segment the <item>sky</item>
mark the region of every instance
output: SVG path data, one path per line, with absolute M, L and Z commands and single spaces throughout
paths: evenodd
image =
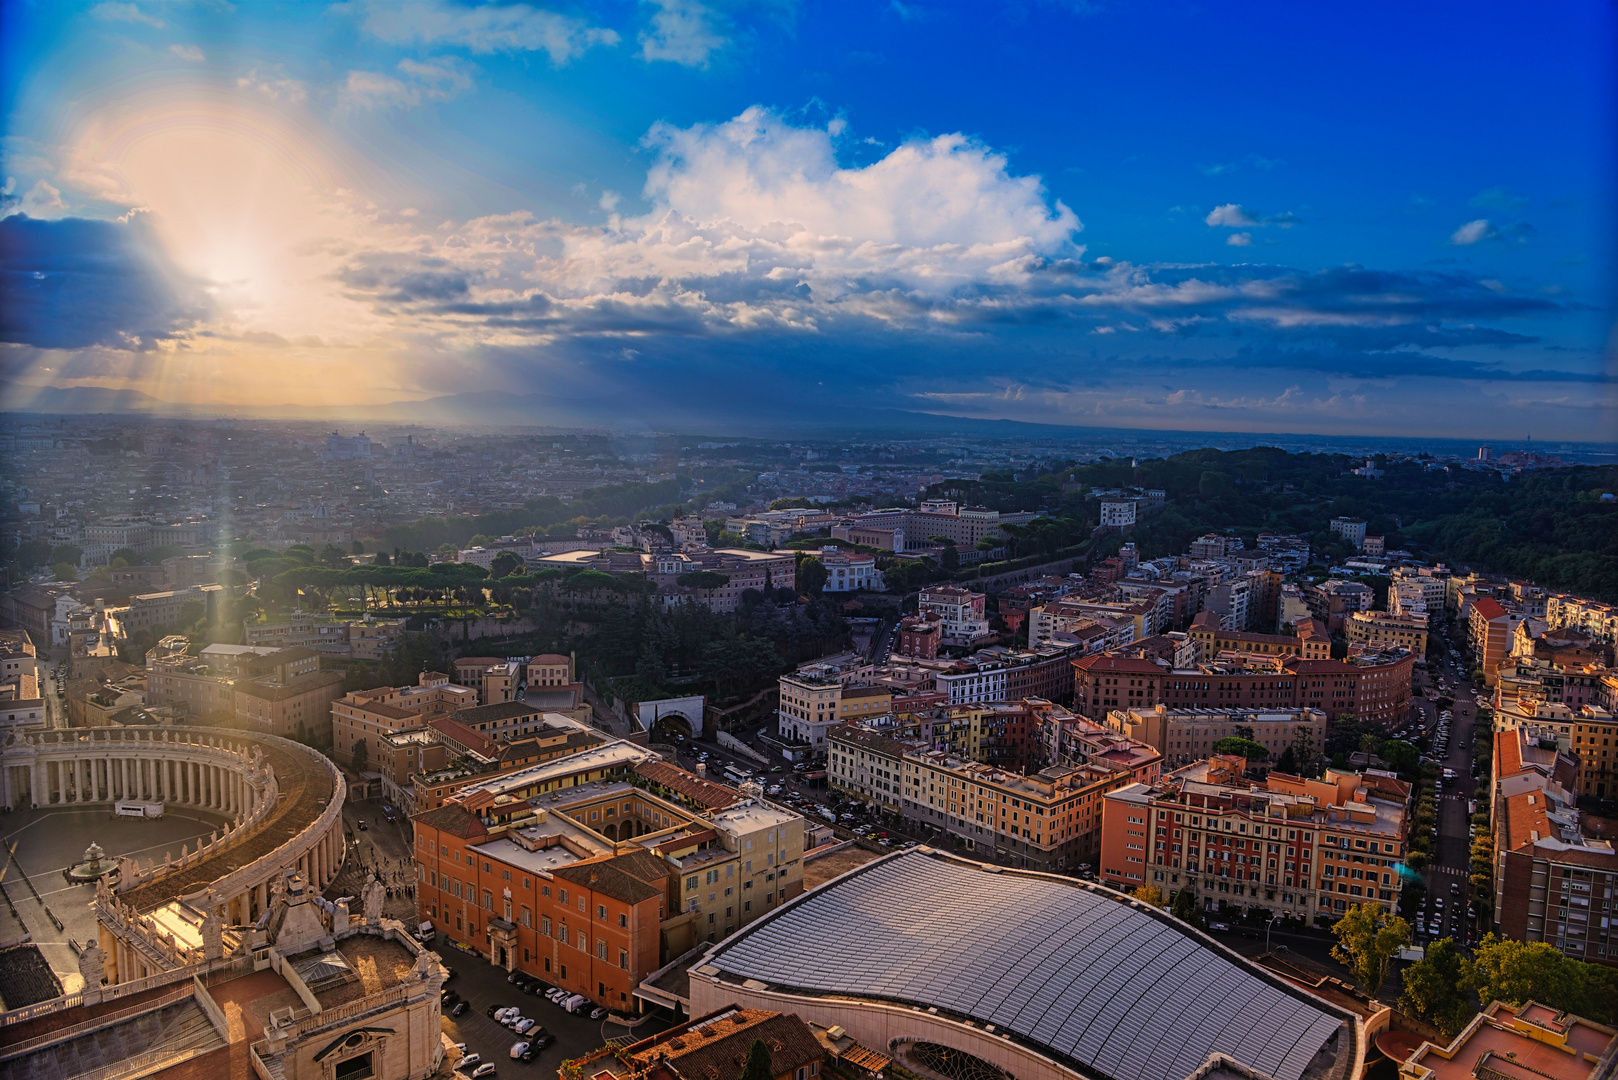
M 974 3 L 667 0 L 476 4 L 442 0 L 269 3 L 12 0 L 0 7 L 0 407 L 27 408 L 45 387 L 126 390 L 208 411 L 267 405 L 356 409 L 458 395 L 541 403 L 660 428 L 843 418 L 873 408 L 1099 427 L 1618 441 L 1615 6 L 1602 0 L 1337 5 L 1110 0 L 980 0 Z

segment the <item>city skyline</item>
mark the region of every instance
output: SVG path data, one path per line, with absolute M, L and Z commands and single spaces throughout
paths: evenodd
M 96 4 L 7 6 L 5 44 L 0 408 L 70 411 L 73 395 L 111 407 L 282 412 L 417 420 L 412 404 L 459 424 L 475 419 L 709 430 L 922 414 L 1095 428 L 1451 438 L 1600 441 L 1614 438 L 1611 9 L 1361 9 L 1350 23 L 1271 4 L 1218 9 L 1169 4 L 733 6 L 677 0 L 599 5 L 352 3 L 322 5 Z

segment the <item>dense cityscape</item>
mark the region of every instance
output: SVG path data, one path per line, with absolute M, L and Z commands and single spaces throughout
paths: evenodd
M 21 0 L 0 4 L 0 1080 L 1618 1080 L 1618 4 L 1186 4 L 1172 0 Z
M 1190 1052 L 1282 1077 L 1348 1068 L 1349 1057 L 1446 1054 L 1451 1040 L 1584 1038 L 1614 1021 L 1618 941 L 1609 936 L 1618 800 L 1618 608 L 1610 547 L 1593 541 L 1618 518 L 1615 467 L 1490 445 L 1462 454 L 1138 448 L 1128 457 L 1094 437 L 1033 444 L 968 437 L 787 442 L 575 431 L 321 430 L 293 422 L 20 417 L 4 433 L 6 726 L 0 797 L 32 822 L 88 802 L 106 807 L 13 844 L 6 1005 L 20 1022 L 208 971 L 206 1014 L 244 995 L 266 949 L 316 1016 L 278 1021 L 272 995 L 249 1037 L 255 1069 L 287 1068 L 326 1038 L 325 1010 L 365 992 L 419 1031 L 436 1009 L 464 1074 L 500 1059 L 560 1054 L 562 1076 L 677 1060 L 688 1037 L 725 1040 L 739 1064 L 757 1041 L 842 1073 L 951 1076 L 1035 1053 L 1099 1069 L 1080 1038 L 926 984 L 966 963 L 945 932 L 884 962 L 922 965 L 889 992 L 847 981 L 910 895 L 936 893 L 931 918 L 976 923 L 985 905 L 1019 905 L 1029 941 L 971 957 L 1003 980 L 1066 965 L 1075 1007 L 1127 993 L 1140 972 L 1087 983 L 1112 935 L 1198 957 L 1198 976 L 1234 982 L 1294 1039 L 1283 1054 L 1211 1015 L 1188 1030 Z M 936 1002 L 908 1044 L 868 1046 L 845 1034 L 885 997 Z M 164 1047 L 198 1061 L 237 1036 L 200 1022 Z M 167 830 L 156 846 L 105 849 L 107 809 L 122 823 Z M 1571 1025 L 1499 1020 L 1512 995 Z M 410 979 L 430 947 L 445 965 L 417 991 Z M 978 1015 L 1019 1032 L 1010 1048 L 973 1026 Z M 49 1022 L 25 1046 L 61 1060 Z M 1487 548 L 1471 533 L 1480 511 L 1494 526 Z M 521 1004 L 521 992 L 548 995 L 562 1011 Z M 379 986 L 344 971 L 392 968 Z

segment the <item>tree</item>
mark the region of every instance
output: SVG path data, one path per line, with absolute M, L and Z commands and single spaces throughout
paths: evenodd
M 359 540 L 357 539 L 352 542 L 350 549 L 351 554 L 356 555 L 361 555 L 364 551 L 364 544 Z
M 25 570 L 48 564 L 52 551 L 52 546 L 48 541 L 40 539 L 33 539 L 19 543 L 16 553 L 16 558 Z
M 1527 943 L 1504 939 L 1490 933 L 1478 944 L 1473 961 L 1473 981 L 1482 1002 L 1501 1001 L 1514 1006 L 1532 1000 L 1604 1023 L 1618 1011 L 1618 976 L 1608 969 L 1570 959 L 1546 942 Z
M 774 1080 L 772 1056 L 768 1046 L 760 1039 L 755 1039 L 748 1054 L 739 1080 Z
M 1276 768 L 1279 772 L 1296 775 L 1299 771 L 1299 767 L 1296 748 L 1292 745 L 1288 745 L 1282 752 L 1276 763 Z
M 83 553 L 81 548 L 72 544 L 62 544 L 52 548 L 49 559 L 52 565 L 65 562 L 77 566 L 82 560 Z
M 322 549 L 319 555 L 319 561 L 324 565 L 336 569 L 340 569 L 350 565 L 349 555 L 335 544 L 327 543 Z
M 525 565 L 524 561 L 520 555 L 511 551 L 501 551 L 493 558 L 490 569 L 492 578 L 505 578 L 522 571 Z
M 808 596 L 812 599 L 820 595 L 828 578 L 828 574 L 824 565 L 818 557 L 808 556 L 800 561 L 797 568 L 798 588 L 800 593 Z
M 352 771 L 357 774 L 362 773 L 367 769 L 369 762 L 368 739 L 361 739 L 354 746 L 351 753 L 350 763 Z
M 1379 905 L 1368 903 L 1349 907 L 1345 915 L 1331 929 L 1339 944 L 1332 947 L 1331 956 L 1350 969 L 1368 994 L 1375 998 L 1385 980 L 1389 963 L 1399 948 L 1412 940 L 1409 924 L 1401 917 L 1386 917 Z
M 1434 1025 L 1447 1038 L 1452 1037 L 1466 1025 L 1477 1011 L 1477 997 L 1473 987 L 1472 964 L 1460 953 L 1451 939 L 1443 938 L 1428 946 L 1424 958 L 1404 971 L 1399 1006 L 1401 1011 Z
M 51 567 L 54 580 L 62 582 L 73 582 L 78 580 L 78 573 L 74 564 L 66 562 L 58 562 Z
M 1196 898 L 1191 888 L 1182 888 L 1176 892 L 1173 901 L 1171 912 L 1175 918 L 1198 928 L 1203 928 L 1205 924 L 1201 911 L 1196 902 Z
M 1166 897 L 1158 886 L 1150 884 L 1144 884 L 1134 889 L 1131 894 L 1136 899 L 1155 907 L 1162 908 L 1167 906 Z
M 1263 745 L 1252 740 L 1238 736 L 1230 736 L 1218 740 L 1213 747 L 1214 753 L 1239 756 L 1243 757 L 1249 761 L 1260 761 L 1269 757 L 1269 751 Z
M 1380 756 L 1397 771 L 1403 774 L 1415 773 L 1419 765 L 1420 751 L 1415 745 L 1403 740 L 1387 740 L 1381 744 Z

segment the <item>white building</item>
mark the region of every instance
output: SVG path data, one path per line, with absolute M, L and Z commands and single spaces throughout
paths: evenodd
M 833 544 L 821 548 L 820 559 L 827 572 L 827 579 L 823 590 L 829 592 L 849 592 L 859 590 L 884 591 L 886 587 L 884 579 L 876 567 L 875 557 L 871 555 L 842 551 Z
M 1363 547 L 1366 534 L 1367 524 L 1364 520 L 1345 517 L 1338 517 L 1331 520 L 1330 525 L 1330 531 L 1343 537 L 1345 541 L 1351 544 L 1358 550 Z
M 941 623 L 941 644 L 969 647 L 990 635 L 989 621 L 985 614 L 985 595 L 959 587 L 944 586 L 924 589 L 919 593 L 918 614 L 939 616 Z
M 949 693 L 948 704 L 951 706 L 1004 701 L 1006 691 L 1007 671 L 1003 666 L 982 664 L 975 671 L 940 673 L 935 678 L 936 690 Z
M 1137 503 L 1132 500 L 1105 500 L 1100 503 L 1100 522 L 1101 526 L 1124 527 L 1133 526 L 1137 519 Z

